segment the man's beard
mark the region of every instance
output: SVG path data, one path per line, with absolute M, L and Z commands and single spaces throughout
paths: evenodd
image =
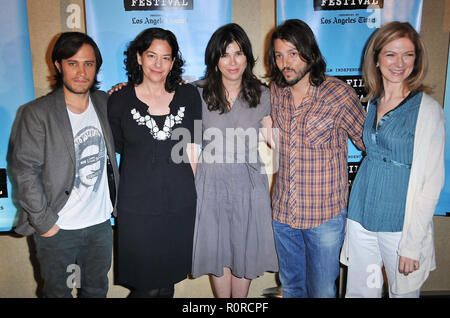
M 83 90 L 84 91 L 77 90 L 67 83 L 66 82 L 64 79 L 64 73 L 61 69 L 60 75 L 61 74 L 62 81 L 65 88 L 72 93 L 77 94 L 85 94 L 89 92 L 94 85 L 96 81 L 96 76 L 95 79 L 90 84 L 87 89 Z
M 92 85 L 86 89 L 82 91 L 76 90 L 69 85 L 65 83 L 67 82 L 62 82 L 64 83 L 64 87 L 67 88 L 68 91 L 75 94 L 81 94 L 79 95 L 85 94 L 90 91 L 90 90 L 92 86 Z
M 299 70 L 298 75 L 295 79 L 289 81 L 283 76 L 287 85 L 289 86 L 293 86 L 296 84 L 305 77 L 306 74 L 310 72 L 312 66 L 308 65 L 304 68 Z M 295 70 L 291 68 L 287 67 L 286 67 L 281 71 L 282 73 L 286 70 L 289 70 L 295 72 Z
M 63 84 L 66 89 L 71 92 L 75 94 L 84 94 L 89 92 L 92 87 L 94 83 L 93 83 L 86 89 L 82 91 L 80 90 L 76 90 L 64 81 L 63 80 Z

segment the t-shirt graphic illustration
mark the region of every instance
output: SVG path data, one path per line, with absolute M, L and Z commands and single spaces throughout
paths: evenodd
M 104 170 L 105 164 L 105 145 L 101 131 L 92 126 L 88 126 L 78 132 L 74 139 L 76 162 L 76 176 L 74 184 L 75 188 L 86 187 L 93 187 L 92 191 L 97 192 Z

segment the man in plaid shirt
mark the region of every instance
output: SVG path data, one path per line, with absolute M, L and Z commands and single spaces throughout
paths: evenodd
M 336 297 L 336 280 L 339 275 L 339 255 L 345 231 L 348 190 L 347 156 L 349 136 L 358 148 L 364 149 L 362 136 L 365 113 L 353 88 L 336 78 L 325 76 L 326 65 L 316 42 L 313 32 L 302 20 L 287 20 L 275 30 L 271 37 L 269 52 L 269 62 L 271 85 L 272 119 L 279 133 L 279 167 L 273 191 L 273 223 L 280 268 L 279 274 L 282 287 L 283 297 Z

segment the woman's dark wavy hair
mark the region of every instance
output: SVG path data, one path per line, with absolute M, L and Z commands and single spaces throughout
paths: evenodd
M 203 98 L 210 111 L 218 111 L 222 114 L 228 112 L 230 106 L 227 100 L 226 95 L 225 88 L 222 81 L 222 74 L 218 67 L 219 60 L 226 52 L 227 46 L 234 41 L 236 42 L 246 57 L 247 64 L 242 77 L 241 91 L 244 99 L 246 100 L 250 107 L 255 107 L 260 103 L 261 91 L 261 83 L 253 73 L 253 69 L 255 62 L 250 41 L 244 30 L 238 24 L 232 23 L 223 26 L 216 30 L 209 41 L 205 53 L 205 58 L 206 70 L 204 78 L 203 91 Z
M 270 41 L 268 53 L 269 78 L 281 87 L 286 87 L 288 84 L 283 75 L 276 64 L 274 48 L 274 43 L 276 39 L 279 39 L 287 41 L 293 44 L 297 49 L 301 57 L 310 67 L 310 83 L 314 86 L 319 86 L 325 79 L 326 63 L 321 53 L 315 38 L 314 34 L 308 25 L 303 21 L 296 19 L 285 20 L 280 26 L 278 26 L 272 34 Z
M 70 58 L 76 54 L 81 47 L 85 44 L 89 45 L 93 48 L 96 61 L 96 73 L 94 83 L 90 89 L 91 93 L 92 92 L 99 88 L 99 82 L 97 79 L 97 75 L 103 62 L 101 54 L 99 49 L 95 42 L 92 38 L 85 34 L 80 32 L 65 32 L 60 35 L 53 48 L 52 53 L 52 60 L 55 70 L 55 74 L 54 76 L 55 82 L 54 86 L 57 88 L 61 88 L 63 85 L 63 74 L 58 69 L 55 64 L 56 61 L 61 65 L 62 60 Z
M 165 84 L 165 88 L 167 92 L 173 92 L 182 80 L 181 74 L 183 73 L 183 67 L 184 63 L 179 48 L 176 37 L 171 31 L 160 28 L 148 28 L 140 33 L 129 45 L 127 49 L 124 53 L 125 57 L 124 62 L 129 82 L 135 85 L 142 83 L 143 79 L 143 73 L 139 66 L 137 59 L 137 54 L 141 55 L 149 48 L 155 38 L 156 39 L 166 41 L 172 49 L 172 58 L 174 61 L 171 71 L 168 73 Z

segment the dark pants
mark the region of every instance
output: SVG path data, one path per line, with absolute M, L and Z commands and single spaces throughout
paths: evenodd
M 112 253 L 112 229 L 109 219 L 103 223 L 82 229 L 74 230 L 61 230 L 54 236 L 47 238 L 42 237 L 36 234 L 34 236 L 41 275 L 44 283 L 43 290 L 43 296 L 53 298 L 71 298 L 73 288 L 80 288 L 80 292 L 79 297 L 90 298 L 105 298 L 108 290 L 108 279 L 107 275 L 111 267 Z

